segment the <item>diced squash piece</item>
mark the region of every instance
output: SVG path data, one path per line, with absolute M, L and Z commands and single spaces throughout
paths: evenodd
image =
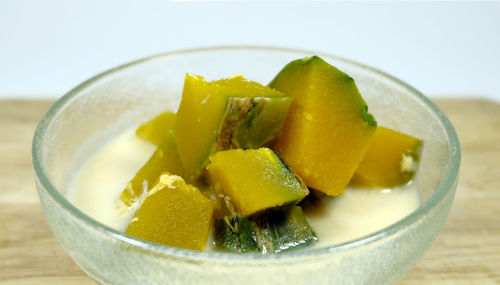
M 137 128 L 136 133 L 137 136 L 149 141 L 158 146 L 164 141 L 168 131 L 174 129 L 175 125 L 175 120 L 176 114 L 170 111 L 165 111 L 152 119 L 141 125 Z
M 306 246 L 317 239 L 316 235 L 311 228 L 299 206 L 295 206 L 285 211 L 272 211 L 268 214 L 259 216 L 255 219 L 256 227 L 256 239 L 260 249 L 263 253 L 268 252 L 272 253 Z
M 260 148 L 258 149 L 246 150 L 236 149 L 218 152 L 210 158 L 210 164 L 208 167 L 208 172 L 216 192 L 229 197 L 231 203 L 237 213 L 243 216 L 248 216 L 264 210 L 270 208 L 292 204 L 296 203 L 304 198 L 309 192 L 308 188 L 303 183 L 286 165 L 275 152 L 267 148 Z
M 214 223 L 215 243 L 218 248 L 228 250 L 232 252 L 242 253 L 249 252 L 260 252 L 260 251 L 255 239 L 255 223 L 250 219 L 240 216 L 233 216 L 232 218 L 222 219 L 216 219 Z
M 127 234 L 153 242 L 178 247 L 197 250 L 203 250 L 206 245 L 212 222 L 212 218 L 214 206 L 214 201 L 203 196 L 196 187 L 185 183 L 185 182 L 180 176 L 163 173 L 159 178 L 157 183 L 148 193 L 140 208 L 135 214 L 126 230 Z
M 128 208 L 134 205 L 139 201 L 141 196 L 145 194 L 153 185 L 153 184 L 162 172 L 167 171 L 173 174 L 183 176 L 183 168 L 177 151 L 177 147 L 175 141 L 175 135 L 173 131 L 167 131 L 163 142 L 158 147 L 149 160 L 145 164 L 136 174 L 134 178 L 129 182 L 120 197 L 120 201 Z
M 353 79 L 317 56 L 292 61 L 284 67 L 268 86 L 293 97 L 293 101 L 291 106 L 281 134 L 274 147 L 283 159 L 304 181 L 309 186 L 330 195 L 341 195 L 361 161 L 369 145 L 376 128 L 376 121 L 367 111 L 367 106 L 360 94 Z
M 354 175 L 353 182 L 359 184 L 377 187 L 385 187 L 389 188 L 408 183 L 414 176 L 417 169 L 420 158 L 420 154 L 423 143 L 420 139 L 383 127 L 378 127 L 369 148 Z
M 262 253 L 275 253 L 306 246 L 317 240 L 316 234 L 314 233 L 303 214 L 301 207 L 296 206 L 282 210 L 266 212 L 251 218 L 246 218 L 239 216 L 235 216 L 230 219 L 215 220 L 215 241 L 217 246 L 233 252 L 253 252 L 258 251 Z
M 218 151 L 234 148 L 256 148 L 273 139 L 279 135 L 292 99 L 280 92 L 245 79 L 241 76 L 234 76 L 229 78 L 211 82 L 207 82 L 200 76 L 186 74 L 181 103 L 177 113 L 175 129 L 179 154 L 185 169 L 188 181 L 193 181 L 199 176 L 208 163 L 209 156 Z

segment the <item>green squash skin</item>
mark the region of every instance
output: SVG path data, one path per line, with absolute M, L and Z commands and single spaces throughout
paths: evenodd
M 296 249 L 308 246 L 317 240 L 317 236 L 311 228 L 303 214 L 301 207 L 297 206 L 293 206 L 285 209 L 273 210 L 247 218 L 236 216 L 232 217 L 229 221 L 222 219 L 215 221 L 215 237 L 218 248 L 240 253 L 248 252 L 277 253 Z
M 221 219 L 215 220 L 214 225 L 216 246 L 219 248 L 238 253 L 256 252 L 260 252 L 257 243 L 255 242 L 254 231 L 255 223 L 249 219 L 239 216 L 235 216 L 227 220 Z
M 256 234 L 257 242 L 260 246 L 261 251 L 264 253 L 268 252 L 277 253 L 307 246 L 317 240 L 317 236 L 311 228 L 304 216 L 301 207 L 297 206 L 294 206 L 285 211 L 270 211 L 268 214 L 259 216 L 255 219 L 256 227 Z

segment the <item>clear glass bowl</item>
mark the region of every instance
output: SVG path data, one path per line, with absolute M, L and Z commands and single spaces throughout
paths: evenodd
M 66 187 L 77 169 L 100 145 L 119 133 L 165 109 L 176 110 L 179 103 L 185 72 L 200 74 L 211 80 L 238 73 L 266 85 L 288 61 L 317 54 L 309 51 L 261 47 L 220 47 L 172 52 L 139 60 L 110 70 L 85 81 L 56 102 L 40 122 L 33 140 L 33 160 L 39 197 L 47 219 L 55 235 L 71 257 L 86 273 L 100 283 L 111 284 L 295 284 L 373 284 L 388 283 L 400 278 L 412 268 L 437 236 L 446 220 L 455 192 L 460 161 L 460 149 L 458 139 L 453 127 L 440 109 L 420 92 L 397 79 L 370 67 L 334 56 L 323 54 L 318 55 L 353 77 L 379 124 L 411 134 L 425 140 L 420 169 L 416 178 L 422 203 L 420 207 L 396 223 L 376 232 L 345 243 L 323 248 L 314 248 L 277 255 L 243 255 L 215 252 L 199 252 L 151 243 L 132 237 L 97 222 L 75 207 L 65 196 Z

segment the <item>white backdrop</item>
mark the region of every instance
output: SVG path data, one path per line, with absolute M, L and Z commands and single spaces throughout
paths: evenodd
M 0 97 L 58 97 L 80 82 L 97 73 L 128 61 L 162 52 L 188 48 L 222 45 L 267 45 L 308 49 L 339 55 L 374 66 L 403 80 L 431 96 L 476 96 L 493 98 L 500 101 L 500 1 L 482 2 L 341 2 L 337 1 L 301 2 L 239 2 L 176 2 L 160 0 L 136 1 L 105 1 L 93 0 L 81 1 L 55 0 L 46 1 L 0 0 Z

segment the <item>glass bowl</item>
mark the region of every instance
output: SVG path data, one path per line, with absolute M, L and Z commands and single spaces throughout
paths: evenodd
M 38 192 L 45 215 L 56 237 L 74 261 L 91 277 L 100 283 L 111 284 L 333 284 L 372 284 L 389 283 L 403 276 L 413 267 L 440 232 L 448 214 L 456 188 L 460 159 L 460 147 L 454 128 L 440 109 L 417 90 L 397 79 L 373 68 L 339 57 L 300 50 L 262 47 L 217 47 L 167 53 L 135 61 L 107 71 L 84 82 L 66 94 L 54 104 L 40 122 L 34 137 L 32 152 Z M 360 91 L 379 123 L 425 140 L 420 169 L 415 179 L 419 190 L 421 205 L 413 212 L 390 226 L 348 242 L 323 248 L 317 247 L 275 255 L 242 255 L 218 252 L 201 252 L 160 245 L 129 236 L 102 224 L 91 218 L 74 206 L 65 196 L 67 185 L 83 162 L 104 143 L 125 130 L 166 109 L 176 110 L 180 100 L 185 72 L 202 75 L 209 80 L 217 79 L 239 73 L 252 80 L 267 84 L 287 62 L 314 54 L 318 55 L 354 78 Z

